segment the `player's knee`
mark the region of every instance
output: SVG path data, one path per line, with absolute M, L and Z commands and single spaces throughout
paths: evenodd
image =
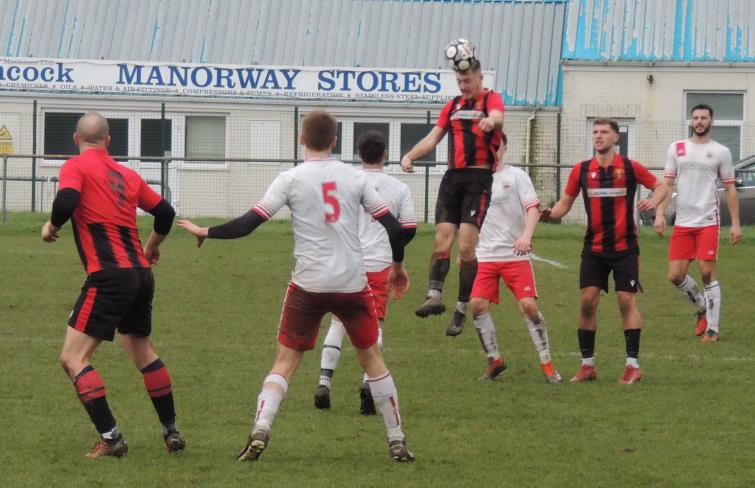
M 590 318 L 594 316 L 596 312 L 598 301 L 597 297 L 582 297 L 580 304 L 580 311 L 582 316 L 586 318 Z
M 537 320 L 539 316 L 539 310 L 536 303 L 534 299 L 523 299 L 519 304 L 522 312 L 531 320 Z
M 703 283 L 707 285 L 708 284 L 713 280 L 713 271 L 710 269 L 706 269 L 705 267 L 701 267 L 701 276 Z
M 482 298 L 472 298 L 469 305 L 472 313 L 473 317 L 479 317 L 489 312 L 490 306 L 490 302 Z
M 681 273 L 677 270 L 669 269 L 667 275 L 668 279 L 675 285 L 677 286 L 681 285 L 684 279 L 686 274 L 682 273 Z
M 620 294 L 618 297 L 618 306 L 622 314 L 630 313 L 628 312 L 632 311 L 635 305 L 635 300 L 633 295 Z
M 476 258 L 475 250 L 475 246 L 473 243 L 466 241 L 459 241 L 459 258 L 463 261 L 472 261 Z
M 63 350 L 61 353 L 59 359 L 61 365 L 64 371 L 69 377 L 73 378 L 83 367 L 84 359 L 80 358 L 68 351 Z

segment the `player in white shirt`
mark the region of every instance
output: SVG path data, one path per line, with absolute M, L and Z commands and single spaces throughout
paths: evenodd
M 720 223 L 717 183 L 719 179 L 723 182 L 726 201 L 731 216 L 730 243 L 735 246 L 742 238 L 739 215 L 739 207 L 731 154 L 728 148 L 712 140 L 709 133 L 713 120 L 713 110 L 710 106 L 702 104 L 691 108 L 693 135 L 688 139 L 675 142 L 669 147 L 664 174 L 664 181 L 670 195 L 675 183 L 677 191 L 676 202 L 676 216 L 669 249 L 668 279 L 698 307 L 697 317 L 696 336 L 702 336 L 702 342 L 717 342 L 719 338 L 719 323 L 721 303 L 721 290 L 716 277 L 716 268 Z M 658 208 L 656 214 L 655 231 L 662 236 L 666 226 L 665 212 L 668 202 L 668 197 Z M 705 292 L 700 292 L 696 282 L 688 273 L 690 262 L 698 258 Z
M 540 216 L 539 207 L 540 203 L 530 178 L 523 170 L 502 163 L 498 171 L 494 173 L 490 206 L 480 233 L 480 239 L 476 250 L 479 266 L 472 290 L 470 306 L 473 314 L 475 327 L 489 362 L 481 379 L 494 379 L 506 369 L 506 365 L 500 355 L 495 326 L 490 315 L 491 302 L 497 304 L 499 299 L 499 280 L 503 280 L 517 300 L 540 359 L 541 367 L 549 383 L 561 383 L 561 377 L 554 368 L 550 354 L 548 335 L 545 320 L 537 305 L 537 293 L 530 255 L 532 248 L 532 237 Z M 507 139 L 504 134 L 498 160 L 502 161 L 507 148 Z
M 382 133 L 372 130 L 360 135 L 357 146 L 359 155 L 363 162 L 362 169 L 369 185 L 373 187 L 384 200 L 392 214 L 397 217 L 401 225 L 405 245 L 409 243 L 415 234 L 417 225 L 411 195 L 406 184 L 395 178 L 384 173 L 383 164 L 387 157 L 385 139 Z M 383 327 L 388 297 L 388 277 L 392 261 L 391 246 L 385 228 L 367 212 L 362 212 L 359 221 L 361 246 L 367 278 L 374 300 L 379 327 L 378 346 L 382 348 Z M 321 409 L 329 409 L 331 405 L 330 396 L 333 375 L 340 358 L 342 342 L 346 332 L 342 322 L 334 315 L 323 345 L 319 384 L 314 399 L 315 407 Z M 370 392 L 366 372 L 359 390 L 360 396 L 360 413 L 364 415 L 372 415 L 376 413 L 374 402 Z
M 402 462 L 413 461 L 414 455 L 407 449 L 402 429 L 395 384 L 383 361 L 378 342 L 378 322 L 364 270 L 359 238 L 359 220 L 363 207 L 386 228 L 392 248 L 392 263 L 388 279 L 396 299 L 408 290 L 408 278 L 403 267 L 403 238 L 400 225 L 363 173 L 333 158 L 331 152 L 336 143 L 336 121 L 328 112 L 314 110 L 303 119 L 301 142 L 305 147 L 305 162 L 280 174 L 273 182 L 260 202 L 244 216 L 211 228 L 201 228 L 185 219 L 178 224 L 196 236 L 200 246 L 206 238 L 230 239 L 246 236 L 286 204 L 291 210 L 295 242 L 294 253 L 296 264 L 285 298 L 278 331 L 278 348 L 273 366 L 264 381 L 258 399 L 255 421 L 246 446 L 236 458 L 240 461 L 257 460 L 269 443 L 271 426 L 291 379 L 301 362 L 304 352 L 314 348 L 321 319 L 327 312 L 339 316 L 357 351 L 357 357 L 369 377 L 369 384 L 376 406 L 383 416 L 387 431 L 389 450 L 393 459 Z

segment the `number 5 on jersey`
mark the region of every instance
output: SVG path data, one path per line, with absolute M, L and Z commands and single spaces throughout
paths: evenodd
M 336 190 L 336 182 L 324 182 L 322 185 L 323 201 L 332 207 L 332 213 L 325 213 L 325 219 L 327 223 L 334 223 L 340 218 L 340 206 L 339 202 L 335 196 L 330 193 Z

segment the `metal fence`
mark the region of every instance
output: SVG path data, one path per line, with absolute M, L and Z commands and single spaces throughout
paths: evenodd
M 66 159 L 77 152 L 72 139 L 76 121 L 86 110 L 98 110 L 109 119 L 111 130 L 110 153 L 123 164 L 139 172 L 159 192 L 171 202 L 182 216 L 232 217 L 247 211 L 263 194 L 275 176 L 301 162 L 304 154 L 299 138 L 301 119 L 314 106 L 237 106 L 119 101 L 109 105 L 85 99 L 72 103 L 25 101 L 10 108 L 5 102 L 0 110 L 0 155 L 2 159 L 0 197 L 4 222 L 7 212 L 49 212 L 57 189 L 59 168 Z M 331 109 L 338 121 L 338 142 L 333 155 L 346 162 L 357 164 L 356 141 L 361 133 L 372 128 L 384 133 L 388 142 L 389 161 L 385 170 L 406 183 L 413 194 L 418 220 L 433 222 L 436 194 L 447 163 L 448 146 L 445 140 L 409 174 L 402 172 L 397 161 L 432 128 L 438 112 L 400 107 L 347 107 L 339 105 Z M 573 163 L 591 156 L 591 119 L 570 120 L 553 111 L 535 115 L 511 112 L 506 115 L 505 128 L 510 144 L 504 162 L 524 168 L 529 173 L 544 205 L 551 205 L 560 197 Z M 618 119 L 622 130 L 618 149 L 661 176 L 667 150 L 672 141 L 687 137 L 686 121 L 644 122 Z M 714 128 L 713 137 L 731 148 L 735 160 L 755 153 L 755 125 L 725 123 Z M 755 187 L 755 167 L 737 174 L 746 186 Z M 580 198 L 566 222 L 585 222 Z M 755 221 L 753 203 L 742 204 L 743 222 Z M 755 199 L 755 195 L 743 191 L 741 197 Z M 287 211 L 281 211 L 277 218 L 289 218 Z

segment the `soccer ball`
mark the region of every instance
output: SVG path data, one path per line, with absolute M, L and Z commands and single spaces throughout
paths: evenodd
M 449 44 L 445 50 L 445 56 L 449 65 L 453 70 L 461 72 L 466 71 L 479 65 L 479 61 L 476 57 L 476 48 L 470 41 L 463 39 L 457 39 Z

